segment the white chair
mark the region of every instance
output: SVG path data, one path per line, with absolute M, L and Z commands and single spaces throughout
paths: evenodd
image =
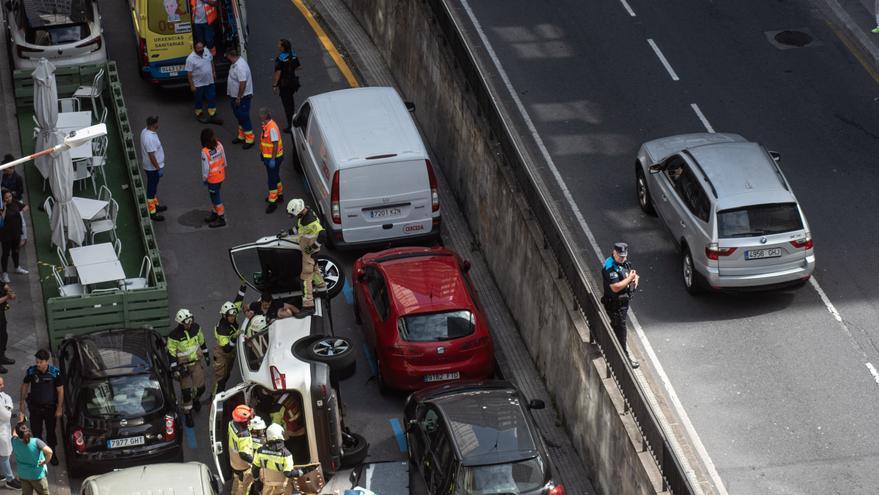
M 102 210 L 93 217 L 91 221 L 94 221 L 108 218 L 109 212 L 109 204 L 112 199 L 112 194 L 110 190 L 106 185 L 102 185 L 99 189 L 97 197 L 97 200 L 107 202 L 107 207 Z
M 65 283 L 69 283 L 76 280 L 78 278 L 78 274 L 75 266 L 72 265 L 68 260 L 64 251 L 60 247 L 56 247 L 58 257 L 62 265 L 63 279 Z
M 121 255 L 122 243 L 121 239 L 117 238 L 114 242 L 114 250 L 118 259 Z
M 86 181 L 90 181 L 93 187 L 93 192 L 97 195 L 97 188 L 95 179 L 91 169 L 91 158 L 86 158 L 82 159 L 75 159 L 72 163 L 74 171 L 74 184 L 80 183 L 80 191 L 85 187 L 81 184 Z
M 112 233 L 111 237 L 114 241 L 117 239 L 116 224 L 118 213 L 118 203 L 114 200 L 110 200 L 109 209 L 109 214 L 108 218 L 95 221 L 90 224 L 90 231 L 91 243 L 94 244 L 94 241 L 97 234 L 108 232 Z
M 92 153 L 91 164 L 92 174 L 96 176 L 96 172 L 100 173 L 102 181 L 105 187 L 107 185 L 107 181 L 105 169 L 108 140 L 108 136 L 102 136 L 92 141 Z
M 98 119 L 100 123 L 106 123 L 106 122 L 108 115 L 108 109 L 107 107 L 103 107 L 103 108 Z
M 80 108 L 79 100 L 75 98 L 58 98 L 59 112 L 79 112 Z
M 143 258 L 138 277 L 132 278 L 127 278 L 121 281 L 120 282 L 120 287 L 124 290 L 132 290 L 148 288 L 149 286 L 149 281 L 152 271 L 151 261 L 147 255 Z
M 84 292 L 82 284 L 77 283 L 65 284 L 61 278 L 58 271 L 54 270 L 52 272 L 58 286 L 59 295 L 63 297 L 78 296 L 82 296 Z
M 52 196 L 48 196 L 44 202 L 43 204 L 43 208 L 45 211 L 51 222 L 51 220 L 52 212 L 55 204 L 55 200 Z
M 92 113 L 96 118 L 100 118 L 98 103 L 100 103 L 103 108 L 103 102 L 101 97 L 104 87 L 103 81 L 104 77 L 104 69 L 100 69 L 95 76 L 92 85 L 79 86 L 72 96 L 80 100 L 86 98 L 90 99 Z

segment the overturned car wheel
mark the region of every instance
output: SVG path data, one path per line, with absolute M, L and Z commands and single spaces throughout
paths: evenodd
M 327 286 L 326 293 L 328 298 L 332 298 L 338 295 L 342 290 L 345 280 L 344 274 L 341 265 L 333 258 L 324 254 L 318 254 L 315 258 L 316 263 L 319 268 Z
M 323 336 L 315 339 L 309 339 L 296 345 L 294 349 L 303 359 L 327 364 L 333 377 L 337 379 L 344 379 L 352 375 L 356 369 L 356 354 L 354 346 L 350 339 L 338 336 Z

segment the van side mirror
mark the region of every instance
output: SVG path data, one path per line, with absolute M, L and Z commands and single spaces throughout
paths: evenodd
M 463 260 L 461 264 L 462 271 L 466 273 L 471 269 L 471 262 L 468 260 Z
M 654 174 L 658 173 L 664 170 L 665 166 L 662 164 L 654 164 L 648 168 L 649 173 Z
M 769 151 L 769 154 L 775 162 L 780 162 L 781 158 L 781 156 L 779 152 L 773 151 Z
M 537 399 L 533 399 L 528 402 L 528 408 L 534 410 L 544 409 L 545 405 L 544 401 Z
M 414 113 L 416 108 L 414 102 L 409 101 L 405 101 L 404 103 L 407 109 L 410 113 Z

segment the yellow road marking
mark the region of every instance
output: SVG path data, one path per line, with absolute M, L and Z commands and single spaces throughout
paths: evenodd
M 316 34 L 318 38 L 344 76 L 349 86 L 353 88 L 359 87 L 360 85 L 350 68 L 342 56 L 306 5 L 300 0 L 291 0 L 292 2 L 302 14 Z
M 874 80 L 879 85 L 879 74 L 866 59 L 863 53 L 859 50 L 851 39 L 847 35 L 837 28 L 830 21 L 825 21 L 828 26 L 858 61 L 866 71 Z

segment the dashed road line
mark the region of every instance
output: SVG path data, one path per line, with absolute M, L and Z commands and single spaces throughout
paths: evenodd
M 350 87 L 355 88 L 359 87 L 360 85 L 344 58 L 332 42 L 327 34 L 317 21 L 312 13 L 302 0 L 291 0 L 294 5 L 301 13 L 305 18 L 330 56 L 334 61 Z
M 673 81 L 679 81 L 679 78 L 674 70 L 653 39 L 647 39 L 648 44 L 649 44 L 658 58 L 669 74 Z
M 691 107 L 695 113 L 709 133 L 715 133 L 714 129 L 709 122 L 696 103 L 691 103 Z
M 879 384 L 879 373 L 872 363 L 869 362 L 865 363 L 865 364 L 868 369 L 873 377 L 877 384 Z
M 626 0 L 620 0 L 620 1 L 625 9 L 631 17 L 636 17 L 635 13 L 629 4 Z

